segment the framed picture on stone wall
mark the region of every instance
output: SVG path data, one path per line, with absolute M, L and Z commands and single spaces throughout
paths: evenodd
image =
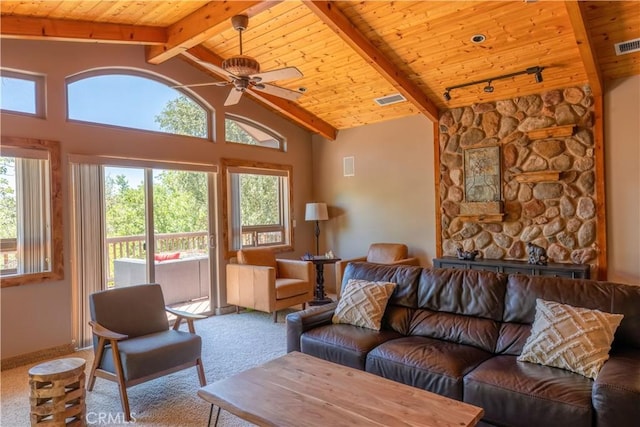
M 500 146 L 494 145 L 492 146 L 471 147 L 463 150 L 464 196 L 465 202 L 501 202 L 501 177 Z

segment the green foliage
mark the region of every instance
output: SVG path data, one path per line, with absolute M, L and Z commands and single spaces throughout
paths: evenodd
M 275 176 L 246 174 L 242 174 L 240 178 L 240 198 L 242 225 L 247 226 L 269 225 L 280 224 L 279 207 L 279 177 Z
M 106 232 L 108 237 L 140 235 L 144 234 L 145 228 L 145 208 L 144 203 L 145 197 L 143 184 L 141 184 L 136 188 L 131 188 L 125 176 L 123 175 L 118 175 L 114 178 L 108 176 L 105 180 L 105 190 L 106 220 L 107 228 Z
M 158 123 L 161 129 L 178 134 L 200 137 L 207 137 L 207 115 L 205 110 L 199 105 L 184 95 L 182 95 L 177 98 L 168 102 L 159 115 L 154 118 L 155 122 Z
M 157 233 L 177 233 L 207 230 L 207 210 L 208 204 L 206 174 L 204 173 L 181 171 L 166 171 L 161 172 L 154 183 L 154 225 Z
M 153 192 L 154 200 L 154 225 L 157 234 L 207 231 L 207 186 L 205 173 L 182 171 L 163 171 L 154 178 Z M 107 177 L 105 184 L 105 192 L 107 223 L 107 233 L 108 237 L 139 235 L 145 234 L 145 201 L 144 186 L 141 182 L 137 187 L 132 188 L 123 174 L 115 177 Z
M 226 141 L 230 141 L 240 143 L 251 145 L 258 145 L 258 141 L 245 131 L 236 121 L 229 119 L 225 119 L 225 137 Z
M 8 157 L 0 157 L 0 238 L 17 238 L 17 215 L 16 196 L 14 188 L 10 183 L 9 177 L 14 175 L 15 167 L 15 159 Z

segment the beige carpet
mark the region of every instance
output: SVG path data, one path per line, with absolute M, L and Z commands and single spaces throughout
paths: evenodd
M 128 392 L 132 415 L 135 419 L 135 423 L 124 424 L 117 384 L 98 378 L 92 392 L 86 392 L 87 419 L 89 425 L 179 426 L 206 426 L 210 405 L 196 395 L 199 385 L 195 368 L 186 370 L 129 388 Z M 279 322 L 274 324 L 269 314 L 256 312 L 245 312 L 207 318 L 196 322 L 196 330 L 203 338 L 203 360 L 207 382 L 211 383 L 285 354 L 286 350 L 286 338 L 284 316 L 292 310 L 279 312 Z M 29 426 L 29 401 L 28 370 L 34 365 L 29 365 L 1 372 L 1 399 L 0 426 L 5 427 Z M 252 425 L 222 410 L 218 426 L 248 426 Z M 92 351 L 83 350 L 72 355 L 87 360 L 87 379 L 93 356 Z

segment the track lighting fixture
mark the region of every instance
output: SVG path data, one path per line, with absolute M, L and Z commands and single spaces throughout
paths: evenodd
M 443 96 L 446 102 L 451 100 L 451 90 L 474 85 L 484 83 L 488 84 L 483 88 L 484 92 L 489 93 L 494 92 L 494 88 L 492 85 L 492 81 L 496 80 L 505 79 L 524 74 L 534 74 L 536 83 L 541 83 L 543 80 L 542 72 L 545 67 L 536 66 L 527 68 L 523 71 L 516 72 L 498 76 L 487 79 L 470 82 L 448 87 L 446 87 Z

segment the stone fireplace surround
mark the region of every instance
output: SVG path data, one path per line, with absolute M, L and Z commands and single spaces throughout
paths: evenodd
M 452 109 L 444 112 L 439 119 L 440 179 L 439 187 L 441 219 L 442 255 L 455 256 L 457 247 L 480 251 L 480 258 L 527 260 L 526 243 L 531 242 L 545 248 L 551 262 L 568 263 L 588 263 L 597 268 L 597 210 L 594 134 L 594 101 L 588 86 L 554 90 L 540 94 Z M 463 148 L 497 144 L 501 146 L 501 178 L 504 215 L 501 221 L 484 222 L 480 219 L 461 216 L 460 205 L 464 200 Z M 535 139 L 527 135 L 529 131 L 559 127 L 574 124 L 572 134 L 568 136 Z M 545 177 L 532 183 L 521 177 L 534 175 Z

